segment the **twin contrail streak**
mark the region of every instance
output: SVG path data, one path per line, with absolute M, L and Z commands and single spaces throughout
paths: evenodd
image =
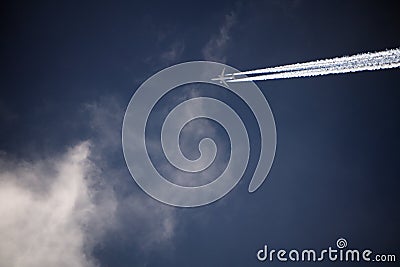
M 308 77 L 332 74 L 349 73 L 353 72 L 378 70 L 383 69 L 396 68 L 400 67 L 400 48 L 393 49 L 379 52 L 359 54 L 351 56 L 347 56 L 329 59 L 313 61 L 304 63 L 299 63 L 274 67 L 235 73 L 228 75 L 237 79 L 228 80 L 227 82 L 238 82 L 253 81 L 277 79 L 281 79 L 303 77 Z M 254 76 L 242 78 L 235 78 L 240 75 L 256 75 Z

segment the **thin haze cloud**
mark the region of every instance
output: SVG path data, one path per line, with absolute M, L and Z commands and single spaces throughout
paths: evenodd
M 161 60 L 167 64 L 170 64 L 176 62 L 182 55 L 184 51 L 185 47 L 185 45 L 183 41 L 176 41 L 165 51 L 160 55 Z
M 219 29 L 219 33 L 211 38 L 204 47 L 202 51 L 204 59 L 214 61 L 225 63 L 226 61 L 225 51 L 229 41 L 231 38 L 231 31 L 237 20 L 236 17 L 236 13 L 232 11 L 229 14 L 225 15 L 225 19 L 223 23 Z
M 179 222 L 176 217 L 176 211 L 172 208 L 161 204 L 141 192 L 133 191 L 127 195 L 122 197 L 118 189 L 113 189 L 114 194 L 119 195 L 117 199 L 117 209 L 115 213 L 116 218 L 113 229 L 111 231 L 115 230 L 114 234 L 123 233 L 134 233 L 135 240 L 126 240 L 126 242 L 133 242 L 143 255 L 147 256 L 149 252 L 157 246 L 165 244 L 171 245 L 175 235 L 175 231 Z M 106 187 L 117 188 L 124 188 L 129 187 L 133 190 L 138 189 L 135 185 L 133 180 L 128 174 L 126 169 L 117 167 L 110 163 L 110 158 L 120 156 L 121 140 L 121 134 L 120 129 L 124 112 L 122 101 L 109 95 L 94 102 L 89 103 L 84 106 L 85 110 L 89 113 L 91 129 L 96 134 L 92 136 L 93 150 L 96 166 L 102 170 Z

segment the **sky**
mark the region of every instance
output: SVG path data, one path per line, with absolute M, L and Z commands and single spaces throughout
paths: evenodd
M 267 178 L 257 191 L 250 194 L 247 190 L 258 159 L 260 139 L 256 121 L 245 103 L 231 93 L 201 84 L 192 84 L 176 88 L 156 105 L 150 116 L 147 140 L 157 139 L 165 115 L 181 101 L 198 96 L 215 97 L 227 103 L 242 117 L 250 137 L 251 151 L 248 167 L 238 185 L 222 199 L 205 206 L 194 208 L 177 208 L 158 202 L 143 192 L 131 177 L 122 152 L 121 133 L 124 113 L 133 94 L 144 81 L 159 71 L 174 64 L 197 60 L 208 60 L 227 64 L 241 71 L 399 47 L 400 29 L 396 1 L 203 1 L 199 2 L 149 1 L 108 2 L 104 1 L 3 1 L 1 10 L 0 93 L 0 266 L 83 266 L 261 266 L 308 265 L 303 263 L 258 262 L 255 253 L 265 245 L 276 248 L 314 248 L 318 250 L 335 245 L 337 238 L 345 237 L 351 248 L 369 248 L 376 252 L 400 255 L 400 222 L 398 166 L 400 143 L 399 69 L 371 72 L 256 82 L 272 109 L 276 124 L 277 142 L 275 158 Z M 149 155 L 171 181 L 190 185 L 208 182 L 221 172 L 229 159 L 230 144 L 224 129 L 213 121 L 202 119 L 186 125 L 181 134 L 182 152 L 190 158 L 198 157 L 197 143 L 206 136 L 216 140 L 218 154 L 208 173 L 199 176 L 178 174 L 166 162 L 158 142 L 152 142 Z M 324 262 L 322 266 L 342 266 L 341 262 Z M 360 262 L 355 265 L 377 266 Z

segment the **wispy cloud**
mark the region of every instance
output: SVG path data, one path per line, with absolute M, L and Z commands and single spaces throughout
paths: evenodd
M 159 52 L 151 54 L 144 59 L 145 64 L 159 68 L 179 63 L 185 50 L 185 42 L 182 40 L 176 40 L 168 42 L 163 40 L 158 44 L 159 48 Z
M 109 163 L 112 158 L 121 156 L 121 132 L 122 122 L 125 110 L 122 108 L 127 104 L 111 96 L 101 98 L 95 102 L 85 105 L 85 109 L 90 114 L 91 128 L 95 134 L 92 139 L 93 149 L 96 153 L 96 163 L 102 170 L 103 175 L 108 178 L 106 181 L 107 187 L 118 188 L 132 187 L 129 194 L 120 194 L 121 192 L 113 192 L 119 195 L 117 204 L 116 219 L 114 227 L 115 233 L 125 233 L 122 238 L 135 236 L 135 240 L 126 240 L 130 243 L 134 243 L 144 256 L 148 254 L 155 246 L 159 246 L 165 244 L 171 244 L 175 236 L 175 232 L 178 222 L 176 219 L 176 209 L 162 204 L 145 194 L 135 183 L 129 173 L 121 157 L 122 162 L 116 166 L 115 164 Z
M 183 41 L 175 41 L 175 42 L 170 45 L 170 46 L 166 51 L 162 52 L 160 57 L 163 62 L 168 64 L 175 63 L 177 62 L 184 52 L 185 46 Z
M 202 50 L 203 56 L 206 60 L 216 61 L 226 63 L 226 49 L 231 38 L 231 31 L 236 23 L 237 17 L 235 12 L 232 11 L 228 14 L 224 16 L 224 21 L 220 27 L 219 32 L 210 39 Z
M 0 266 L 36 267 L 69 266 L 88 267 L 97 265 L 90 253 L 94 245 L 111 224 L 116 204 L 112 194 L 104 195 L 106 191 L 99 191 L 95 185 L 98 180 L 98 171 L 89 158 L 90 148 L 88 141 L 69 149 L 66 154 L 56 158 L 35 162 L 14 162 L 4 158 L 0 159 L 0 213 L 3 217 L 0 221 L 0 231 L 2 235 L 0 242 Z
M 185 40 L 180 36 L 176 26 L 166 25 L 158 29 L 154 29 L 155 33 L 154 38 L 154 45 L 153 52 L 149 55 L 144 58 L 144 62 L 148 65 L 160 67 L 166 66 L 178 63 L 182 57 L 185 51 L 186 46 L 185 44 Z
M 165 174 L 170 181 L 176 184 L 184 186 L 197 186 L 206 184 L 211 182 L 217 178 L 222 173 L 228 163 L 220 159 L 216 158 L 209 168 L 203 171 L 191 173 L 184 172 L 174 167 L 169 162 L 165 161 L 155 166 Z M 215 127 L 210 120 L 204 119 L 200 119 L 195 122 L 194 125 L 187 124 L 182 130 L 180 137 L 180 149 L 183 151 L 188 151 L 188 149 L 192 149 L 197 150 L 199 143 L 194 144 L 194 140 L 200 140 L 200 138 L 209 137 L 213 137 L 215 142 L 218 143 L 223 144 L 222 138 L 216 134 L 216 130 Z M 203 114 L 207 107 L 204 100 L 198 99 L 195 104 L 185 106 L 182 112 L 176 113 L 175 121 L 180 121 L 184 118 L 188 117 L 193 118 L 199 114 Z M 181 103 L 189 99 L 200 97 L 202 96 L 201 91 L 196 85 L 184 85 L 188 90 L 184 93 L 174 96 L 173 101 L 179 103 Z M 162 123 L 161 119 L 170 111 L 165 108 L 156 114 L 160 117 L 155 117 Z M 147 146 L 151 149 L 156 149 L 156 146 L 160 146 L 160 141 L 149 139 L 151 145 Z M 198 166 L 204 166 L 209 159 L 207 157 L 203 157 L 198 163 L 197 161 Z M 178 138 L 172 135 L 172 133 L 166 132 L 166 140 L 172 140 Z M 226 147 L 220 146 L 218 153 L 229 153 Z M 177 162 L 177 158 L 170 158 Z M 160 153 L 164 153 L 162 150 Z

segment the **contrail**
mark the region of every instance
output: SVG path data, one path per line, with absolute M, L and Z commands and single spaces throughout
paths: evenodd
M 232 75 L 244 75 L 266 73 L 289 71 L 321 67 L 328 66 L 338 65 L 346 63 L 351 63 L 359 61 L 378 60 L 382 58 L 399 55 L 399 48 L 395 49 L 384 51 L 372 53 L 365 53 L 351 56 L 347 56 L 336 58 L 322 60 L 318 60 L 304 63 L 299 63 L 281 66 L 261 69 L 242 72 L 236 73 Z
M 346 73 L 381 69 L 396 68 L 400 67 L 400 48 L 385 51 L 370 53 L 365 53 L 351 56 L 347 56 L 329 59 L 280 66 L 236 73 L 234 73 L 228 76 L 229 77 L 241 75 L 264 74 L 249 77 L 227 80 L 227 82 L 237 82 L 252 81 L 276 79 L 317 76 L 322 75 Z

